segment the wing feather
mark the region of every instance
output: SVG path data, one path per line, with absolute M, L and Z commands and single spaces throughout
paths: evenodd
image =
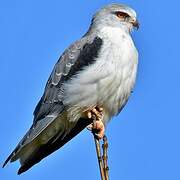
M 52 123 L 64 112 L 65 108 L 63 102 L 63 93 L 62 84 L 66 82 L 74 75 L 81 70 L 86 66 L 90 65 L 94 60 L 102 44 L 102 40 L 100 38 L 93 36 L 84 36 L 81 40 L 76 42 L 67 49 L 62 55 L 59 59 L 54 68 L 50 76 L 46 85 L 44 93 L 42 97 L 36 107 L 34 111 L 34 118 L 33 125 L 23 138 L 18 145 L 5 162 L 3 166 L 4 166 L 10 161 L 14 161 L 20 158 L 22 165 L 20 172 L 24 169 L 29 169 L 33 165 L 38 162 L 43 158 L 51 153 L 63 145 L 83 129 L 84 129 L 89 122 L 84 122 L 79 121 L 78 126 L 80 127 L 74 126 L 70 127 L 67 119 L 61 123 L 60 128 L 59 128 L 61 132 L 53 134 L 49 141 L 53 145 L 52 149 L 46 148 L 49 150 L 45 153 L 40 154 L 42 150 L 41 146 L 34 144 L 35 148 L 31 146 L 33 152 L 30 154 L 25 152 L 27 146 L 31 145 L 34 141 L 45 129 L 49 128 Z M 49 142 L 46 146 L 44 143 L 43 147 L 48 146 Z M 67 128 L 71 128 L 69 129 L 66 131 Z

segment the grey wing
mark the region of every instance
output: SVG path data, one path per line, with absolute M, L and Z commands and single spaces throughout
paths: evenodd
M 36 108 L 35 107 L 33 125 L 20 142 L 16 148 L 13 152 L 8 158 L 5 162 L 4 167 L 10 159 L 11 163 L 19 158 L 19 152 L 36 138 L 42 132 L 62 113 L 65 107 L 64 107 L 62 99 L 63 97 L 63 92 L 61 88 L 63 83 L 66 81 L 84 66 L 88 65 L 89 63 L 93 62 L 94 57 L 97 53 L 96 47 L 102 45 L 102 40 L 99 38 L 91 38 L 93 37 L 87 38 L 88 37 L 80 39 L 82 40 L 76 42 L 67 49 L 60 58 L 56 64 L 50 76 L 46 85 L 44 93 Z M 64 142 L 69 140 L 67 137 Z M 77 134 L 75 131 L 71 134 Z
M 62 82 L 64 81 L 65 76 L 67 76 L 70 69 L 73 65 L 77 59 L 79 55 L 81 50 L 86 42 L 86 38 L 76 42 L 67 49 L 62 55 L 59 59 L 54 68 L 50 76 L 46 85 L 44 93 L 42 97 L 36 107 L 34 113 L 34 119 L 33 124 L 29 130 L 20 142 L 13 152 L 9 157 L 4 164 L 4 167 L 6 164 L 11 158 L 15 160 L 16 160 L 16 158 L 12 158 L 17 152 L 18 151 L 23 147 L 29 143 L 39 135 L 49 124 L 53 122 L 56 117 L 63 111 L 64 107 L 62 102 L 60 98 L 62 94 L 61 90 L 60 90 Z
M 67 49 L 59 59 L 54 68 L 50 76 L 46 85 L 44 93 L 41 99 L 35 109 L 34 114 L 34 123 L 38 122 L 39 120 L 53 112 L 55 114 L 59 114 L 59 108 L 63 106 L 62 99 L 63 98 L 62 83 L 67 79 L 69 71 L 74 64 L 78 58 L 81 51 L 86 41 L 83 39 L 80 41 L 76 42 Z

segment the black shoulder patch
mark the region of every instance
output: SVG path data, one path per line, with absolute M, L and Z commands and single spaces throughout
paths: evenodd
M 35 109 L 34 114 L 34 122 L 36 122 L 39 120 L 40 120 L 49 114 L 56 112 L 56 113 L 63 109 L 63 105 L 61 101 L 59 100 L 58 96 L 61 90 L 60 91 L 62 84 L 63 83 L 69 80 L 72 76 L 76 74 L 80 71 L 85 67 L 91 65 L 89 64 L 93 64 L 98 56 L 99 53 L 103 42 L 101 38 L 97 37 L 95 37 L 92 43 L 86 43 L 82 48 L 77 58 L 74 63 L 71 67 L 68 73 L 68 74 L 65 75 L 63 74 L 59 81 L 57 85 L 50 84 L 45 90 L 43 97 L 41 99 Z
M 84 67 L 88 66 L 94 63 L 96 59 L 97 58 L 100 51 L 101 47 L 103 43 L 102 39 L 98 37 L 96 37 L 91 44 L 88 43 L 84 45 L 83 49 L 81 50 L 80 54 L 75 63 L 71 68 L 68 74 L 68 75 L 62 77 L 61 81 L 59 82 L 61 83 L 68 80 L 74 75 L 81 71 Z M 61 84 L 58 85 L 61 86 Z

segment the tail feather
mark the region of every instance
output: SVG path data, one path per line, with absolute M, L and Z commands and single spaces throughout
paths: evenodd
M 4 163 L 2 167 L 4 168 L 10 160 L 10 162 L 12 162 L 16 161 L 13 159 L 16 154 L 16 153 L 19 149 L 19 147 L 20 149 L 19 144 L 15 149 L 8 157 Z
M 25 150 L 24 152 L 25 148 L 27 152 L 26 146 L 27 147 L 29 147 L 35 140 L 35 143 L 37 138 L 38 140 L 38 136 L 46 130 L 53 122 L 56 117 L 57 116 L 49 116 L 42 119 L 40 123 L 40 121 L 35 124 L 33 124 L 29 130 L 22 139 L 19 143 L 15 149 L 9 156 L 6 160 L 3 165 L 4 168 L 10 160 L 10 162 L 13 162 L 20 158 L 22 154 L 22 151 L 24 154 Z M 44 122 L 46 123 L 43 123 Z
M 60 135 L 62 136 L 55 136 L 46 143 L 47 144 L 42 145 L 35 150 L 22 164 L 18 171 L 18 175 L 26 171 L 31 168 L 31 167 L 39 162 L 44 158 L 55 151 L 61 147 L 69 141 L 85 128 L 85 127 L 91 123 L 93 123 L 89 120 L 80 118 L 78 122 L 70 132 L 64 136 L 64 134 Z
M 3 169 L 11 159 L 13 156 L 14 152 L 12 152 L 8 157 L 4 163 L 2 167 Z

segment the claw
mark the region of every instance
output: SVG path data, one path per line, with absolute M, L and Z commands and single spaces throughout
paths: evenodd
M 101 107 L 97 107 L 99 111 L 99 112 L 103 112 L 103 108 Z
M 105 128 L 103 122 L 102 123 L 103 117 L 103 108 L 99 107 L 96 107 L 94 108 L 90 111 L 87 112 L 87 116 L 90 120 L 92 118 L 96 120 L 94 121 L 93 122 L 93 123 L 88 126 L 87 125 L 87 129 L 93 131 L 95 135 L 96 135 L 98 139 L 102 139 L 104 136 Z
M 90 110 L 87 114 L 88 118 L 91 119 L 92 118 L 92 114 Z
M 103 116 L 102 118 L 103 115 L 102 111 L 103 113 L 103 108 L 99 107 L 95 107 L 97 108 L 94 108 L 90 111 L 87 112 L 87 116 L 90 120 L 94 115 L 96 119 L 101 120 L 102 120 Z
M 93 124 L 94 123 L 90 124 L 86 127 L 89 131 L 93 131 Z
M 95 133 L 95 135 L 99 138 L 97 139 L 102 139 L 104 136 L 105 129 L 104 125 L 102 121 L 95 121 L 93 124 L 92 129 Z

